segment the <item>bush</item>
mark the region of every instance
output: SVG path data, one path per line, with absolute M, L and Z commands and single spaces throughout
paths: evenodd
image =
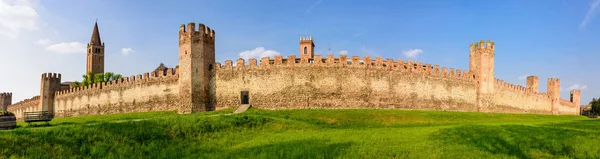
M 15 115 L 11 112 L 5 111 L 0 111 L 0 116 L 13 116 Z

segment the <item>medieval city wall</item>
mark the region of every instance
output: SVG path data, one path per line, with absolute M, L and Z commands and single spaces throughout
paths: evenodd
M 250 59 L 247 66 L 243 60 L 238 60 L 234 67 L 231 61 L 226 61 L 224 65 L 217 64 L 216 79 L 216 110 L 239 105 L 241 91 L 248 91 L 251 105 L 263 109 L 360 109 L 364 108 L 387 109 L 455 110 L 460 111 L 477 111 L 476 98 L 477 85 L 475 80 L 467 71 L 443 68 L 411 61 L 405 63 L 401 60 L 394 62 L 391 58 L 384 61 L 381 57 L 373 60 L 368 56 L 361 60 L 357 55 L 351 58 L 349 63 L 346 56 L 336 58 L 329 56 L 324 59 L 317 55 L 311 64 L 307 59 L 296 59 L 294 55 L 282 60 L 280 55 L 273 59 L 263 58 L 258 66 L 256 59 Z
M 14 113 L 16 118 L 21 119 L 23 115 L 24 112 L 30 112 L 37 111 L 41 111 L 40 102 L 40 96 L 34 96 L 34 97 L 18 102 L 9 106 L 8 107 L 8 111 Z
M 162 72 L 145 73 L 140 75 L 123 78 L 115 82 L 96 84 L 86 87 L 79 87 L 57 92 L 54 103 L 55 113 L 55 117 L 65 117 L 104 114 L 111 114 L 135 112 L 164 111 L 173 111 L 177 110 L 178 89 L 177 84 L 178 76 L 173 69 L 169 69 L 166 74 Z
M 507 83 L 501 80 L 496 79 L 495 83 L 494 102 L 494 107 L 491 108 L 492 112 L 515 113 L 527 113 L 548 114 L 552 114 L 552 101 L 550 97 L 547 93 L 541 93 L 535 92 L 523 86 L 514 84 Z
M 248 91 L 250 102 L 253 106 L 263 109 L 361 109 L 365 108 L 386 109 L 452 110 L 461 111 L 478 111 L 477 102 L 477 93 L 478 83 L 474 74 L 464 70 L 441 68 L 437 65 L 425 64 L 418 62 L 387 59 L 377 58 L 373 61 L 368 55 L 362 59 L 356 55 L 351 58 L 344 56 L 337 58 L 330 56 L 323 58 L 317 54 L 312 62 L 307 59 L 298 59 L 294 56 L 283 58 L 277 55 L 274 59 L 264 58 L 259 61 L 255 59 L 250 59 L 247 65 L 245 60 L 239 59 L 234 66 L 232 61 L 226 61 L 224 65 L 217 63 L 216 68 L 216 109 L 222 109 L 236 106 L 240 104 L 242 91 Z M 522 113 L 553 114 L 553 103 L 548 93 L 539 93 L 520 85 L 512 84 L 496 79 L 494 85 L 493 107 L 489 108 L 488 112 L 507 113 Z M 560 105 L 556 106 L 559 114 L 578 114 L 579 110 L 575 103 L 560 98 Z
M 560 114 L 579 114 L 580 110 L 580 106 L 579 106 L 574 103 L 567 100 L 561 99 L 560 99 L 558 107 L 558 110 Z
M 495 44 L 490 41 L 480 41 L 470 45 L 470 71 L 447 68 L 419 62 L 389 59 L 341 55 L 337 58 L 331 55 L 326 56 L 314 55 L 312 38 L 301 38 L 301 45 L 310 46 L 300 59 L 294 56 L 256 59 L 234 61 L 228 60 L 223 65 L 215 62 L 215 32 L 203 24 L 188 23 L 179 27 L 179 70 L 174 69 L 123 78 L 109 83 L 94 84 L 90 86 L 65 89 L 61 88 L 61 75 L 54 73 L 42 73 L 40 96 L 8 106 L 9 111 L 15 112 L 20 120 L 24 112 L 48 110 L 58 117 L 83 116 L 87 115 L 158 111 L 177 111 L 182 114 L 238 107 L 242 102 L 242 94 L 248 93 L 249 104 L 257 108 L 273 110 L 280 109 L 401 109 L 512 113 L 563 114 L 579 114 L 580 90 L 571 90 L 571 101 L 560 99 L 560 78 L 548 78 L 548 93 L 538 93 L 538 78 L 534 76 L 528 77 L 527 87 L 508 83 L 494 78 L 494 54 Z

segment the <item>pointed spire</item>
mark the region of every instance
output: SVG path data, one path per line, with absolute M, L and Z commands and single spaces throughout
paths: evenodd
M 97 20 L 94 26 L 93 32 L 90 43 L 92 45 L 102 45 L 102 42 L 101 41 L 99 32 L 98 27 Z

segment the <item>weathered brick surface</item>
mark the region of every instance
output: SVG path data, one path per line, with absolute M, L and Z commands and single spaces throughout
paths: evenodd
M 376 62 L 374 66 L 357 63 L 349 64 L 340 63 L 337 58 L 338 63 L 330 62 L 317 67 L 313 64 L 292 63 L 276 65 L 261 64 L 262 68 L 239 65 L 235 67 L 226 65 L 217 70 L 217 85 L 216 89 L 217 95 L 217 110 L 239 105 L 241 91 L 250 91 L 250 103 L 255 107 L 266 109 L 351 109 L 364 108 L 387 109 L 416 109 L 441 110 L 477 111 L 475 100 L 476 92 L 476 81 L 467 77 L 461 77 L 457 74 L 442 74 L 439 69 L 431 70 L 433 67 L 418 69 L 379 64 L 384 62 Z
M 286 58 L 275 56 L 273 60 L 269 58 L 242 60 L 226 61 L 224 65 L 215 62 L 215 32 L 202 24 L 190 23 L 179 28 L 179 67 L 162 72 L 146 73 L 121 79 L 111 83 L 105 83 L 65 90 L 60 89 L 60 75 L 43 75 L 41 92 L 42 98 L 36 97 L 8 106 L 8 110 L 16 113 L 19 119 L 23 112 L 46 110 L 54 111 L 56 117 L 81 116 L 85 115 L 174 110 L 180 113 L 189 113 L 222 109 L 235 107 L 241 104 L 241 91 L 248 91 L 250 104 L 261 109 L 406 109 L 492 112 L 513 113 L 579 114 L 580 90 L 572 90 L 570 100 L 559 99 L 560 79 L 554 78 L 548 79 L 548 93 L 538 93 L 538 77 L 528 77 L 527 87 L 508 83 L 494 78 L 494 42 L 482 41 L 470 45 L 470 71 L 443 67 L 410 60 L 390 59 L 341 55 L 338 59 L 332 55 L 314 55 L 312 38 L 301 39 L 301 53 L 307 47 L 307 54 L 298 58 L 294 55 Z
M 34 97 L 18 102 L 9 106 L 8 109 L 9 112 L 13 112 L 17 118 L 17 119 L 21 119 L 23 115 L 24 112 L 39 111 L 41 110 L 40 103 L 40 96 L 34 96 Z
M 81 89 L 73 89 L 66 91 L 59 91 L 56 96 L 55 103 L 55 117 L 62 117 L 102 114 L 110 114 L 132 112 L 165 111 L 170 110 L 177 110 L 178 92 L 177 82 L 178 76 L 171 71 L 167 71 L 172 73 L 165 76 L 149 76 L 145 79 L 138 79 L 124 78 L 118 82 L 104 83 Z

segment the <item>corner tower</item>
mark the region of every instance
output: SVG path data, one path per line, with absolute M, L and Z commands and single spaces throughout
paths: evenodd
M 309 59 L 313 59 L 314 55 L 314 47 L 315 47 L 312 36 L 308 37 L 301 37 L 300 40 L 300 58 L 302 59 L 306 58 Z
M 178 113 L 183 114 L 187 114 L 197 112 L 214 110 L 215 95 L 214 78 L 215 50 L 215 32 L 203 24 L 195 25 L 195 23 L 188 23 L 187 28 L 183 23 L 181 26 L 179 32 L 179 68 L 178 72 L 179 76 L 178 84 L 179 90 L 180 105 Z
M 470 67 L 471 71 L 475 76 L 478 82 L 477 98 L 479 110 L 481 112 L 488 112 L 490 107 L 493 105 L 492 101 L 495 88 L 494 87 L 494 54 L 495 44 L 489 40 L 486 42 L 483 40 L 470 45 Z
M 0 93 L 0 111 L 6 111 L 8 110 L 8 106 L 12 104 L 12 93 L 8 93 L 8 92 L 6 93 Z
M 100 73 L 104 73 L 104 43 L 101 42 L 101 40 L 100 36 L 97 21 L 94 26 L 92 35 L 90 43 L 88 43 L 87 48 L 87 57 L 86 70 L 85 74 L 89 73 L 87 72 L 91 72 L 94 74 Z

